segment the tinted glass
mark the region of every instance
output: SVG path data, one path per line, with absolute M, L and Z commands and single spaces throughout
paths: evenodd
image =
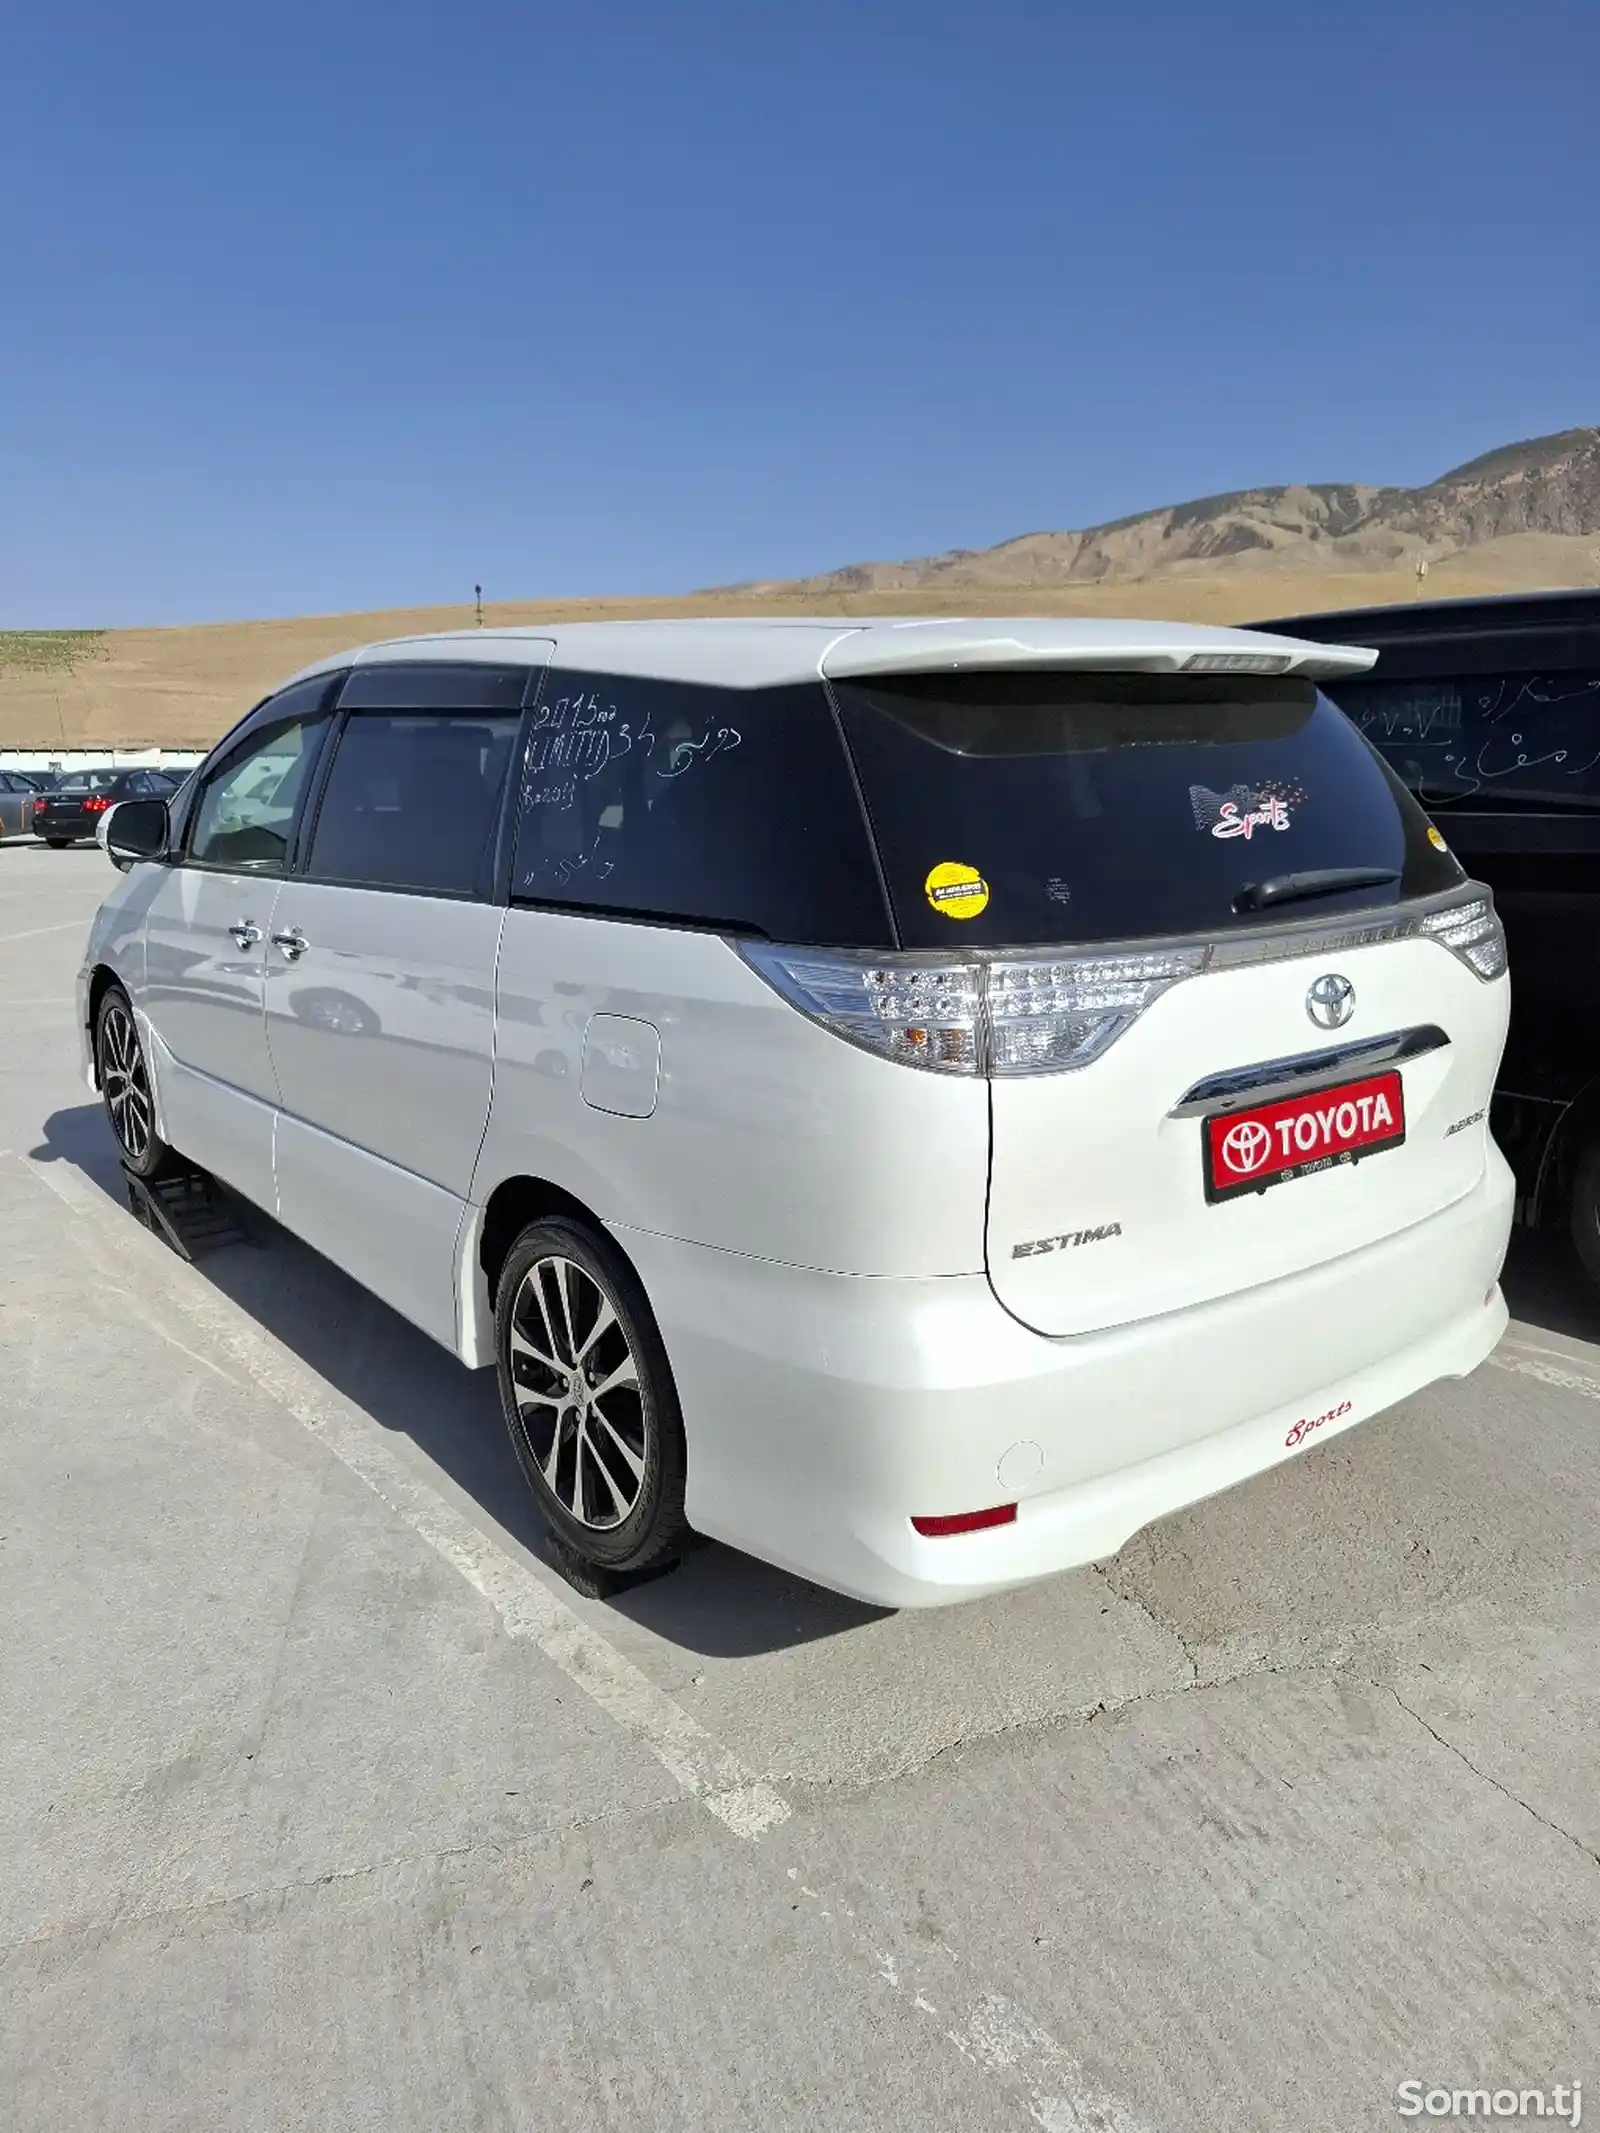
M 519 715 L 397 716 L 363 711 L 351 717 L 341 734 L 313 833 L 308 872 L 319 880 L 442 893 L 487 895 L 490 888 L 503 789 L 520 720 Z
M 752 932 L 776 939 L 830 945 L 887 946 L 888 922 L 864 821 L 835 723 L 820 685 L 751 691 L 550 672 L 535 707 L 520 796 L 513 894 L 526 899 Z
M 63 794 L 100 792 L 109 789 L 117 780 L 120 774 L 113 769 L 107 768 L 72 772 L 62 777 L 55 789 Z
M 474 662 L 459 665 L 421 661 L 412 663 L 377 663 L 352 669 L 339 698 L 340 708 L 413 708 L 435 710 L 478 709 L 513 713 L 521 707 L 533 673 L 526 666 L 504 667 Z
M 216 768 L 201 790 L 190 833 L 189 858 L 211 866 L 272 870 L 285 864 L 299 809 L 305 798 L 324 729 L 323 718 L 309 714 L 257 730 Z
M 1600 670 L 1563 672 L 1487 672 L 1435 679 L 1368 679 L 1330 684 L 1330 693 L 1426 805 L 1437 810 L 1459 805 L 1469 809 L 1566 808 L 1600 812 Z
M 909 677 L 835 689 L 885 864 L 903 943 L 911 948 L 1085 942 L 1207 931 L 1263 922 L 1250 892 L 1284 877 L 1344 868 L 1393 871 L 1394 883 L 1275 905 L 1287 921 L 1324 911 L 1360 908 L 1449 887 L 1462 878 L 1453 860 L 1429 844 L 1424 813 L 1345 718 L 1309 684 L 1290 680 L 1114 674 L 989 673 Z

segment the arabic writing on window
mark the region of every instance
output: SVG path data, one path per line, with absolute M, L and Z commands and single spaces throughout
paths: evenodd
M 535 707 L 522 791 L 523 811 L 545 809 L 584 820 L 585 834 L 576 840 L 559 834 L 535 841 L 522 885 L 531 892 L 545 875 L 564 888 L 584 869 L 603 881 L 618 864 L 613 842 L 630 824 L 630 801 L 635 815 L 652 807 L 652 783 L 684 779 L 744 743 L 743 732 L 725 719 L 681 714 L 663 719 L 647 699 L 626 714 L 611 689 L 590 687 L 547 696 Z M 590 785 L 605 797 L 590 815 L 579 803 Z
M 1341 706 L 1425 803 L 1436 808 L 1504 795 L 1507 801 L 1600 807 L 1600 674 L 1576 672 L 1483 674 L 1436 681 L 1398 681 L 1349 684 L 1338 691 Z
M 577 675 L 550 670 L 532 712 L 521 786 L 513 880 L 515 897 L 528 902 L 757 928 L 778 937 L 872 941 L 885 924 L 864 822 L 840 738 L 819 683 L 741 690 L 620 676 Z

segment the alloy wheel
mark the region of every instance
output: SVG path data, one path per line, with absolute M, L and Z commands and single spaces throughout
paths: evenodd
M 102 1087 L 115 1133 L 125 1154 L 135 1163 L 143 1162 L 150 1150 L 153 1128 L 153 1103 L 139 1039 L 129 1008 L 119 999 L 109 1003 L 101 1022 L 100 1065 Z
M 569 1516 L 594 1531 L 619 1527 L 634 1510 L 645 1484 L 649 1432 L 636 1358 L 613 1301 L 593 1274 L 570 1258 L 552 1255 L 535 1260 L 522 1279 L 510 1312 L 508 1365 L 519 1431 L 546 1487 Z

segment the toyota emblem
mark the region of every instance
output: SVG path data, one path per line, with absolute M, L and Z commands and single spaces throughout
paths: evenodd
M 1341 974 L 1327 973 L 1313 982 L 1306 996 L 1306 1011 L 1312 1022 L 1325 1030 L 1340 1028 L 1349 1021 L 1354 1011 L 1355 996 L 1353 984 Z
M 1266 1161 L 1271 1147 L 1271 1136 L 1267 1127 L 1256 1120 L 1245 1120 L 1233 1127 L 1222 1137 L 1221 1154 L 1227 1167 L 1240 1176 L 1252 1175 Z

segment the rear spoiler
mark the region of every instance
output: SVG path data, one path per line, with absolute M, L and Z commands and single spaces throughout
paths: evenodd
M 1029 618 L 1005 627 L 956 621 L 919 622 L 847 632 L 828 645 L 819 667 L 829 679 L 861 679 L 912 672 L 1048 669 L 1086 671 L 1290 675 L 1319 680 L 1366 673 L 1376 663 L 1378 651 L 1363 647 L 1323 644 L 1246 629 L 1226 629 L 1168 623 L 1070 618 Z

